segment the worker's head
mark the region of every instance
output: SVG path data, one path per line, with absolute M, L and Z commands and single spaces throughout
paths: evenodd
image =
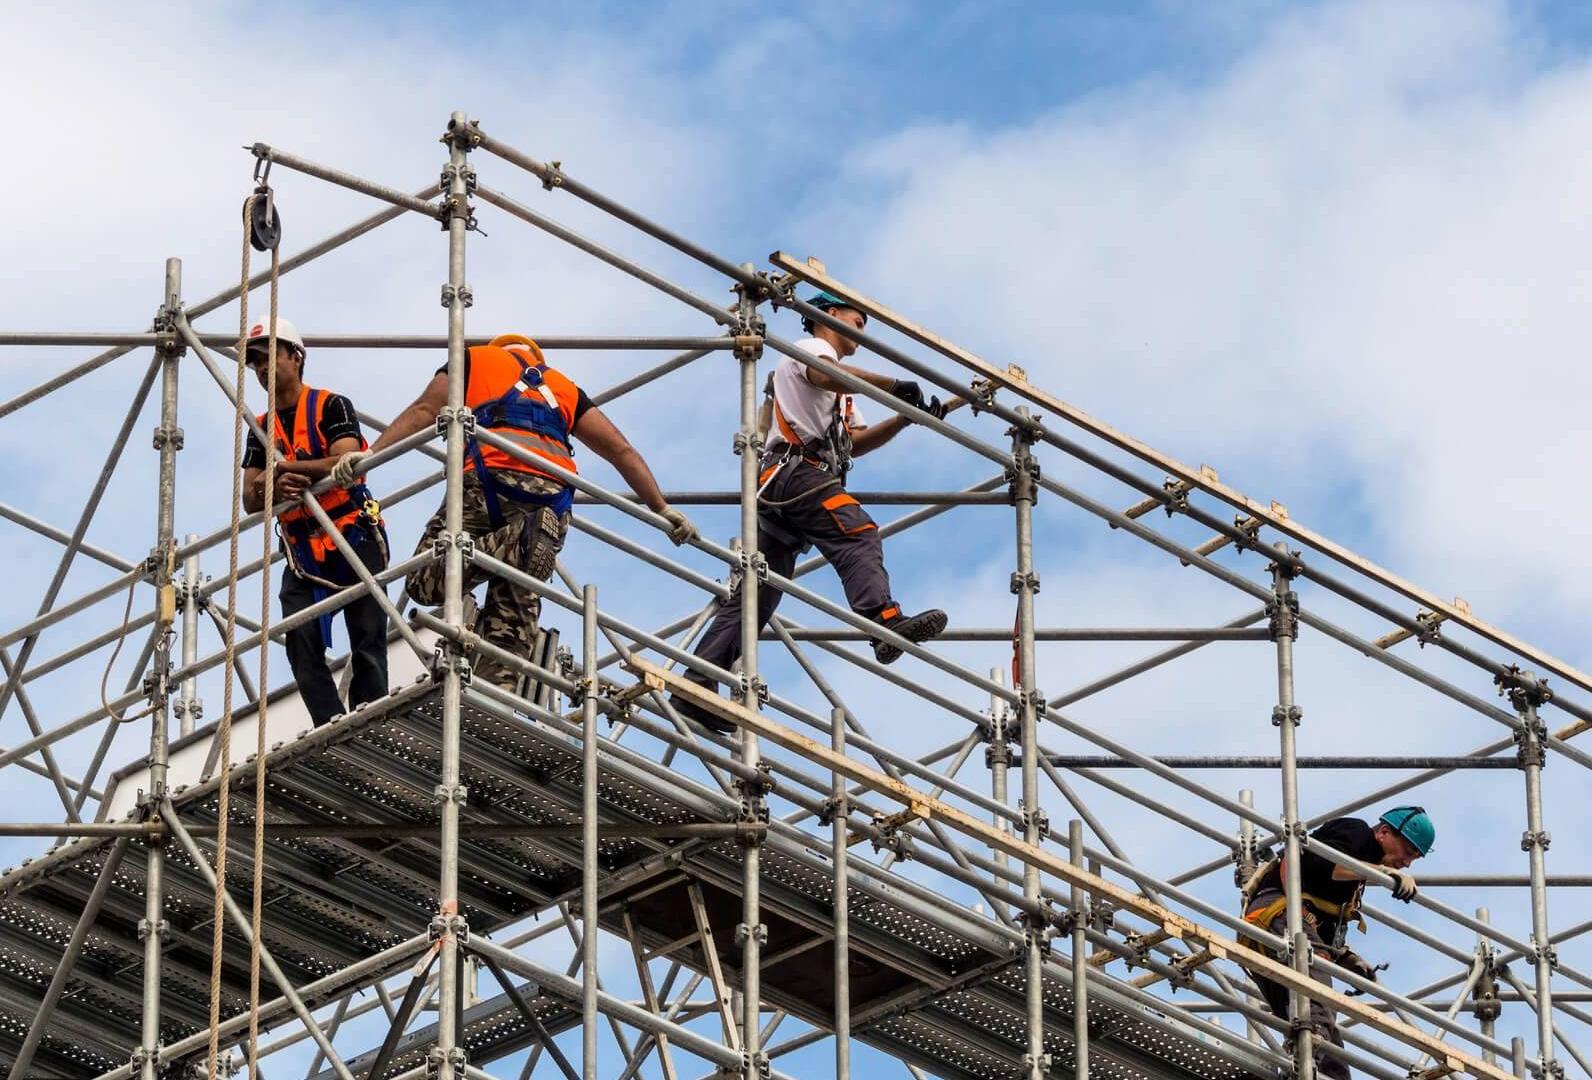
M 1416 860 L 1430 853 L 1435 843 L 1435 827 L 1423 807 L 1416 806 L 1401 806 L 1390 809 L 1381 816 L 1373 832 L 1383 851 L 1382 864 L 1398 869 L 1406 868 Z
M 279 316 L 276 321 L 276 366 L 279 386 L 284 382 L 284 373 L 295 383 L 301 379 L 305 353 L 303 339 L 296 327 L 286 319 Z M 252 324 L 245 346 L 245 362 L 263 386 L 267 386 L 268 374 L 267 360 L 271 334 L 269 320 Z
M 865 328 L 867 319 L 865 314 L 834 294 L 821 290 L 807 300 L 810 305 L 824 311 L 832 317 L 849 325 L 860 331 Z M 836 351 L 837 357 L 844 359 L 855 353 L 858 345 L 852 338 L 830 327 L 816 323 L 810 318 L 804 318 L 803 327 L 805 332 L 829 343 Z

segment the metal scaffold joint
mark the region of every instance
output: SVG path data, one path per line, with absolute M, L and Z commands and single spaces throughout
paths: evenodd
M 459 426 L 460 434 L 467 438 L 474 437 L 476 430 L 476 416 L 472 409 L 462 406 L 455 408 L 445 406 L 439 409 L 435 422 L 437 434 L 440 438 L 447 439 L 452 425 L 456 420 Z
M 457 914 L 447 914 L 437 913 L 428 924 L 428 939 L 434 943 L 451 936 L 461 944 L 468 944 L 470 936 L 468 921 L 464 916 Z
M 1271 721 L 1273 727 L 1279 727 L 1286 721 L 1296 728 L 1300 725 L 1302 718 L 1302 708 L 1296 705 L 1284 707 L 1280 704 L 1273 707 Z
M 1025 588 L 1034 593 L 1039 593 L 1041 586 L 1040 575 L 1036 572 L 1021 573 L 1013 572 L 1010 578 L 1010 592 L 1014 595 L 1020 595 Z
M 1041 807 L 1030 811 L 1026 805 L 1020 800 L 1018 804 L 1020 819 L 1025 830 L 1032 828 L 1035 835 L 1041 840 L 1049 838 L 1051 834 L 1051 824 L 1047 813 Z
M 1297 641 L 1299 635 L 1299 603 L 1297 595 L 1289 590 L 1267 604 L 1266 609 L 1270 639 L 1275 641 L 1285 638 Z M 1288 574 L 1280 568 L 1276 570 L 1280 580 L 1285 580 Z
M 454 803 L 462 807 L 468 803 L 469 788 L 464 784 L 452 785 L 438 785 L 434 786 L 433 793 L 433 803 L 438 806 L 450 803 Z
M 473 304 L 473 294 L 468 285 L 461 284 L 456 288 L 451 284 L 444 284 L 441 289 L 440 296 L 440 303 L 442 307 L 451 309 L 456 299 L 463 308 L 470 308 Z
M 469 686 L 473 675 L 473 663 L 461 645 L 450 640 L 446 640 L 433 649 L 431 664 L 431 674 L 434 682 L 441 684 L 450 672 L 457 674 L 462 686 Z
M 437 1077 L 441 1074 L 445 1065 L 451 1068 L 452 1074 L 457 1077 L 465 1077 L 468 1064 L 468 1055 L 465 1047 L 456 1047 L 448 1052 L 439 1047 L 433 1047 L 428 1053 L 426 1063 L 426 1072 L 428 1077 Z
M 742 703 L 749 705 L 754 698 L 758 702 L 766 705 L 770 699 L 770 690 L 766 681 L 758 677 L 750 677 L 744 672 L 739 672 L 737 678 L 736 699 Z
M 1494 677 L 1494 682 L 1499 688 L 1499 692 L 1519 711 L 1538 708 L 1554 700 L 1554 696 L 1545 679 L 1540 679 L 1530 672 L 1522 670 L 1518 665 L 1511 665 Z

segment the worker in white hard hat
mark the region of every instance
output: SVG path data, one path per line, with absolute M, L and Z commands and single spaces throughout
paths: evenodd
M 767 388 L 768 447 L 759 464 L 758 548 L 772 572 L 789 578 L 800 553 L 815 545 L 838 572 L 851 610 L 915 644 L 942 634 L 947 624 L 946 611 L 932 608 L 908 615 L 893 596 L 877 524 L 845 487 L 852 460 L 889 442 L 912 422 L 901 414 L 867 424 L 848 387 L 827 373 L 787 356 L 774 369 Z M 843 332 L 807 319 L 802 325 L 809 336 L 795 343 L 801 350 L 827 361 L 938 419 L 966 402 L 959 398 L 942 404 L 938 398 L 926 398 L 919 384 L 845 364 L 858 344 Z M 744 612 L 740 587 L 725 600 L 694 651 L 694 655 L 726 670 L 741 656 L 741 622 L 750 615 L 763 627 L 770 621 L 783 594 L 774 586 L 759 587 L 756 613 Z M 866 325 L 866 315 L 834 294 L 819 292 L 809 303 L 860 332 Z M 732 726 L 682 694 L 670 699 L 681 715 L 713 731 L 728 734 Z M 875 638 L 872 649 L 879 663 L 891 664 L 902 654 L 899 645 Z M 694 670 L 684 677 L 716 691 L 716 682 Z
M 291 321 L 276 318 L 275 395 L 272 408 L 258 417 L 261 429 L 273 436 L 277 457 L 273 502 L 298 499 L 310 486 L 329 475 L 337 459 L 347 452 L 367 449 L 353 404 L 346 396 L 306 385 L 303 380 L 306 351 L 302 337 Z M 341 590 L 358 584 L 360 579 L 302 503 L 282 512 L 275 521 L 287 563 L 279 594 L 283 615 L 288 617 Z M 349 640 L 351 673 L 347 709 L 385 697 L 388 689 L 387 658 L 388 619 L 375 597 L 363 592 L 341 608 Z M 326 659 L 332 640 L 332 614 L 290 630 L 285 639 L 288 660 L 305 705 L 317 727 L 346 710 Z M 386 569 L 388 558 L 387 536 L 380 512 L 361 476 L 319 494 L 318 501 L 341 535 L 373 574 Z M 251 431 L 243 461 L 243 506 L 251 514 L 265 507 L 265 448 Z M 245 363 L 266 387 L 270 326 L 264 320 L 251 326 L 246 345 Z

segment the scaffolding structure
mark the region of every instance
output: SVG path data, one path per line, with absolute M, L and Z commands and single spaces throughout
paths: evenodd
M 210 914 L 222 784 L 232 793 L 219 1043 L 237 1048 L 249 1025 L 247 942 L 255 941 L 268 983 L 255 1019 L 275 1033 L 263 1056 L 314 1039 L 312 1075 L 463 1079 L 530 1047 L 523 1075 L 784 1077 L 782 1058 L 832 1038 L 834 1077 L 850 1077 L 852 1039 L 894 1056 L 915 1075 L 977 1078 L 1314 1076 L 1312 1033 L 1270 1015 L 1249 980 L 1255 971 L 1339 1012 L 1347 1044 L 1324 1052 L 1368 1076 L 1563 1077 L 1568 1061 L 1592 1075 L 1575 1035 L 1591 1022 L 1592 976 L 1558 955 L 1592 926 L 1552 927 L 1549 897 L 1589 880 L 1549 874 L 1541 785 L 1550 760 L 1592 767 L 1573 739 L 1592 725 L 1592 677 L 1332 542 L 1289 516 L 1157 451 L 864 296 L 816 263 L 775 252 L 766 269 L 721 258 L 454 113 L 441 184 L 410 194 L 257 143 L 255 159 L 373 197 L 388 208 L 280 262 L 283 275 L 408 213 L 442 222 L 447 239 L 446 336 L 305 335 L 309 347 L 446 349 L 450 398 L 436 425 L 368 461 L 376 487 L 391 460 L 429 455 L 438 470 L 381 496 L 387 508 L 442 487 L 444 541 L 263 630 L 234 606 L 237 646 L 200 655 L 201 619 L 221 619 L 223 584 L 200 576 L 199 558 L 236 534 L 230 525 L 179 540 L 174 523 L 180 373 L 233 395 L 231 336 L 200 334 L 191 322 L 240 298 L 240 287 L 188 304 L 174 259 L 152 329 L 142 333 L 0 333 L 0 345 L 95 345 L 106 349 L 0 405 L 0 421 L 128 353 L 154 351 L 97 482 L 70 530 L 1 504 L 6 520 L 63 545 L 37 616 L 0 634 L 0 712 L 18 711 L 32 735 L 0 752 L 0 768 L 47 777 L 62 802 L 63 820 L 3 823 L 0 836 L 54 838 L 55 847 L 0 876 L 0 1065 L 10 1076 L 128 1078 L 207 1075 Z M 531 225 L 692 308 L 714 327 L 701 337 L 539 338 L 545 349 L 659 350 L 670 357 L 593 397 L 599 405 L 653 384 L 705 356 L 729 354 L 737 368 L 739 491 L 669 493 L 672 504 L 738 506 L 739 544 L 691 543 L 726 569 L 720 580 L 593 520 L 583 507 L 605 507 L 661 534 L 668 525 L 630 496 L 561 470 L 474 424 L 465 403 L 467 249 L 481 203 Z M 771 354 L 793 358 L 995 469 L 964 491 L 856 492 L 863 503 L 916 507 L 880 528 L 893 537 L 963 506 L 1011 506 L 1011 579 L 1015 628 L 954 627 L 932 646 L 909 643 L 799 583 L 823 558 L 778 576 L 757 551 L 760 365 Z M 1385 887 L 1388 876 L 1317 842 L 1307 830 L 1467 769 L 1517 769 L 1524 794 L 1523 872 L 1426 875 L 1416 905 L 1464 942 L 1413 925 L 1373 899 L 1365 914 L 1450 974 L 1399 990 L 1311 956 L 1296 887 L 1278 939 L 1190 889 L 1212 873 L 1245 878 L 1274 851 L 1296 869 L 1306 848 Z M 468 436 L 564 478 L 577 489 L 576 539 L 702 591 L 706 606 L 653 631 L 631 623 L 563 565 L 543 583 L 473 547 L 462 527 L 464 448 Z M 231 664 L 247 698 L 232 727 L 251 723 L 259 694 L 276 710 L 294 691 L 251 684 L 248 659 L 279 635 L 363 595 L 381 596 L 393 619 L 393 692 L 324 726 L 274 741 L 266 754 L 224 753 L 196 701 L 195 678 Z M 1076 628 L 1040 624 L 1033 507 L 1049 495 L 1248 597 L 1248 610 L 1221 626 Z M 1075 703 L 1202 650 L 1243 642 L 1275 652 L 1275 756 L 1172 756 L 1147 751 L 1067 713 Z M 1466 755 L 1305 757 L 1297 752 L 1294 644 L 1303 632 L 1322 635 L 1505 730 Z M 712 302 L 478 181 L 473 163 L 483 153 L 533 176 L 551 199 L 577 198 L 724 278 L 738 302 Z M 152 555 L 137 562 L 84 541 L 144 403 L 159 384 L 157 530 Z M 763 310 L 792 310 L 947 393 L 974 397 L 975 419 L 960 426 L 915 408 L 769 332 Z M 505 654 L 475 634 L 464 609 L 466 564 L 530 590 L 581 621 L 578 651 L 545 630 L 531 656 Z M 1081 778 L 1227 854 L 1163 878 L 1134 865 L 1076 783 Z M 28 682 L 74 664 L 99 674 L 101 650 L 138 635 L 145 641 L 124 693 L 79 716 L 47 725 L 29 700 Z M 782 612 L 761 635 L 748 623 L 737 670 L 715 669 L 692 656 L 689 643 L 736 584 L 750 595 L 772 587 L 819 617 L 809 626 Z M 955 738 L 917 757 L 890 748 L 840 694 L 834 672 L 857 670 L 894 688 Z M 1160 651 L 1057 696 L 1040 689 L 1039 643 L 1068 641 L 1161 642 Z M 143 584 L 153 596 L 135 615 L 46 659 L 34 656 L 45 631 Z M 1399 770 L 1400 778 L 1308 817 L 1301 809 L 1299 769 Z M 1281 786 L 1280 820 L 1201 781 L 1199 769 L 1263 769 Z M 1446 904 L 1430 886 L 1512 887 L 1531 929 Z M 433 558 L 446 567 L 441 611 L 404 614 L 384 590 Z M 98 787 L 120 712 L 150 710 L 148 753 Z M 816 712 L 760 674 L 765 642 L 786 652 L 829 707 Z M 807 284 L 830 291 L 909 344 L 850 327 L 797 296 Z M 941 642 L 1011 643 L 1014 679 L 966 667 Z M 630 1000 L 600 986 L 599 945 L 622 943 L 641 995 Z M 527 673 L 523 696 L 470 680 L 471 657 L 485 653 Z M 261 916 L 249 918 L 250 831 L 263 818 L 269 883 Z M 1040 466 L 1041 453 L 1124 491 L 1119 510 Z M 103 737 L 84 776 L 67 776 L 51 748 L 91 730 Z M 118 576 L 77 597 L 60 594 L 78 558 L 104 563 Z M 380 1008 L 389 1036 L 350 1054 L 342 1025 Z M 1356 607 L 1386 630 L 1371 638 L 1321 614 L 1314 596 Z M 736 727 L 732 738 L 683 722 L 669 695 L 687 697 Z M 568 935 L 576 958 L 560 971 L 528 954 L 552 935 Z M 889 669 L 847 644 L 883 638 L 912 659 Z M 1198 817 L 1152 790 L 1151 780 L 1216 812 Z M 625 1066 L 598 1073 L 604 1025 Z M 690 667 L 731 688 L 723 698 L 676 674 Z M 1087 756 L 1045 746 L 1055 731 L 1093 745 Z M 1075 818 L 1054 831 L 1042 807 L 1060 796 Z M 988 785 L 958 777 L 982 746 Z M 1524 1015 L 1530 1035 L 1498 1036 L 1498 1024 Z M 1210 531 L 1202 544 L 1177 538 L 1178 521 Z M 240 521 L 260 529 L 288 505 Z M 787 1016 L 805 1030 L 777 1040 Z M 580 1029 L 578 1055 L 559 1037 Z

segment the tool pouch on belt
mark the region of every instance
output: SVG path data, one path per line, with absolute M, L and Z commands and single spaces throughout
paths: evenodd
M 844 535 L 854 535 L 877 529 L 876 524 L 862 507 L 854 496 L 842 490 L 823 498 L 821 507 L 829 514 L 839 532 Z

